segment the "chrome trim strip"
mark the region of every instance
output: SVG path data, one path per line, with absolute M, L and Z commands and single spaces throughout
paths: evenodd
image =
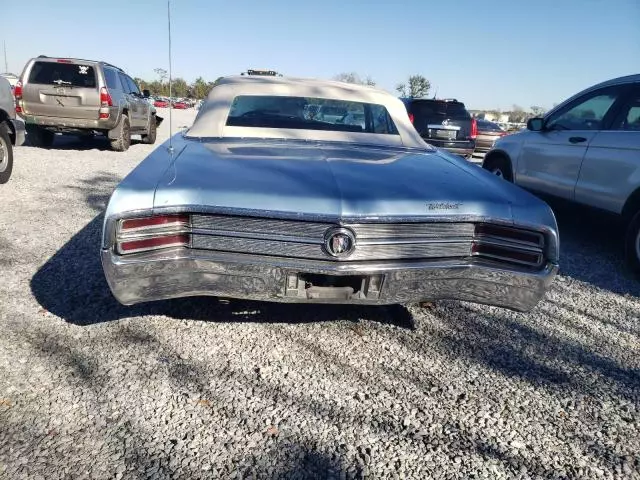
M 558 232 L 549 226 L 516 219 L 509 219 L 487 215 L 451 215 L 395 216 L 388 215 L 380 216 L 351 216 L 347 215 L 338 217 L 332 215 L 306 214 L 277 211 L 189 204 L 177 206 L 156 207 L 152 210 L 138 209 L 120 213 L 117 219 L 132 218 L 142 216 L 178 213 L 189 213 L 202 216 L 215 215 L 278 220 L 288 220 L 304 222 L 324 222 L 341 225 L 358 224 L 382 226 L 387 225 L 392 226 L 397 223 L 410 224 L 471 224 L 482 223 L 515 228 L 519 228 L 542 233 L 545 237 L 545 256 L 554 262 L 558 261 L 559 255 L 559 239 Z M 109 217 L 105 220 L 103 239 L 103 248 L 112 247 L 115 240 L 116 221 L 113 217 Z
M 322 243 L 318 244 L 281 241 L 273 239 L 267 241 L 260 239 L 232 237 L 223 237 L 211 235 L 192 235 L 192 242 L 193 248 L 200 249 L 242 253 L 249 252 L 259 255 L 272 255 L 270 256 L 316 259 L 330 259 L 338 261 L 391 260 L 391 259 L 460 257 L 469 256 L 471 248 L 471 239 L 461 242 L 438 242 L 420 243 L 372 245 L 356 243 L 353 253 L 347 257 L 332 257 L 326 253 L 322 247 Z

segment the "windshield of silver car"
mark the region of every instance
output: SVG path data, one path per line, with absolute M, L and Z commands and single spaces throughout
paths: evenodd
M 226 126 L 244 127 L 299 129 L 396 135 L 400 134 L 386 108 L 382 105 L 333 99 L 327 99 L 308 97 L 243 95 L 235 97 L 226 122 Z

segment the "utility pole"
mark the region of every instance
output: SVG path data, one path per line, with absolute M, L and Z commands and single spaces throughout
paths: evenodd
M 5 67 L 5 71 L 7 74 L 9 70 L 8 69 L 7 55 L 6 46 L 6 41 L 3 41 L 4 47 L 4 55 Z

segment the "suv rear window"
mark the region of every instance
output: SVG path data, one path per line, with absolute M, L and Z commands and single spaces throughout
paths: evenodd
M 382 105 L 334 99 L 326 99 L 306 97 L 282 96 L 264 96 L 245 95 L 234 98 L 227 120 L 226 126 L 269 128 L 318 130 L 345 132 L 399 135 L 398 131 L 386 108 Z M 346 118 L 349 113 L 352 117 L 363 116 L 363 121 L 354 121 Z M 309 105 L 322 105 L 315 111 Z
M 30 72 L 28 82 L 36 84 L 82 87 L 87 88 L 96 88 L 96 79 L 94 67 L 88 65 L 51 62 L 35 62 Z
M 416 101 L 415 100 L 411 102 L 411 111 L 414 116 L 449 118 L 472 118 L 466 109 L 464 104 L 460 102 L 449 102 L 428 100 Z

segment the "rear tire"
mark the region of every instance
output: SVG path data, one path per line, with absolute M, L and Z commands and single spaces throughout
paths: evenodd
M 27 138 L 30 144 L 35 147 L 46 148 L 50 148 L 54 141 L 54 133 L 43 128 L 35 125 L 26 125 Z
M 155 115 L 151 115 L 150 119 L 150 123 L 148 133 L 141 136 L 143 144 L 154 144 L 156 140 L 157 134 L 157 123 Z
M 640 210 L 638 210 L 633 217 L 627 228 L 625 239 L 625 250 L 626 262 L 631 271 L 636 275 L 640 274 Z
M 509 182 L 513 182 L 513 177 L 511 164 L 507 158 L 500 156 L 495 156 L 488 159 L 483 162 L 483 168 L 489 171 L 495 175 Z
M 8 126 L 4 123 L 0 123 L 0 184 L 7 183 L 12 173 L 13 159 L 13 153 L 11 140 L 9 134 Z
M 115 133 L 115 138 L 110 139 L 110 145 L 112 150 L 122 152 L 126 151 L 129 147 L 131 143 L 131 136 L 130 125 L 129 120 L 127 115 L 123 114 L 120 119 L 117 126 L 111 131 Z

